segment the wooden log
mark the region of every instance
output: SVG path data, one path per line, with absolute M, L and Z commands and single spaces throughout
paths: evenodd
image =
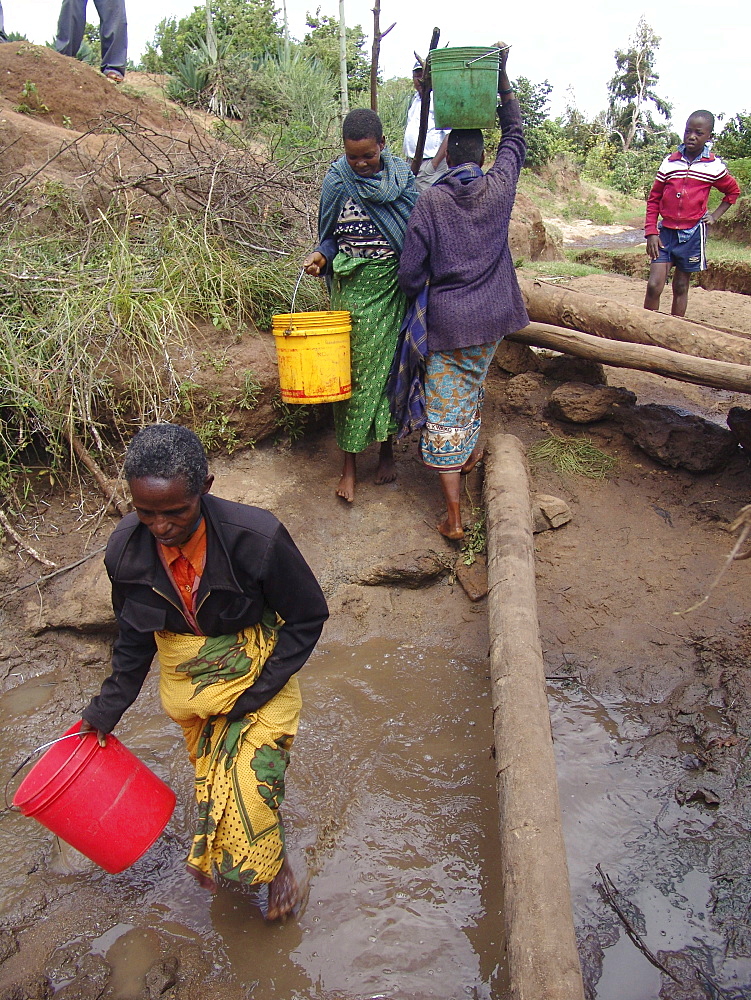
M 588 359 L 612 366 L 651 372 L 672 379 L 736 392 L 751 393 L 751 367 L 682 354 L 661 348 L 614 341 L 580 332 L 540 323 L 531 323 L 526 328 L 511 335 L 506 339 Z
M 513 435 L 498 434 L 490 441 L 486 455 L 485 499 L 487 512 L 490 647 L 493 714 L 499 808 L 505 932 L 512 1000 L 583 1000 L 583 986 L 576 944 L 544 671 L 538 625 L 531 506 L 524 448 Z
M 559 287 L 535 280 L 521 278 L 519 283 L 531 321 L 559 327 L 578 330 L 597 337 L 659 347 L 689 355 L 737 364 L 751 365 L 751 340 L 707 328 L 683 319 L 616 302 L 610 299 Z

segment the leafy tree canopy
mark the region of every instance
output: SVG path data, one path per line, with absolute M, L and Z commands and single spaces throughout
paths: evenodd
M 642 15 L 638 23 L 635 34 L 630 40 L 628 49 L 615 51 L 617 71 L 609 83 L 608 125 L 614 135 L 620 140 L 623 150 L 627 151 L 634 145 L 640 146 L 649 145 L 655 133 L 664 132 L 664 127 L 654 119 L 650 104 L 656 113 L 668 121 L 672 110 L 672 105 L 657 94 L 655 89 L 660 77 L 655 71 L 656 55 L 660 40 Z
M 714 148 L 723 158 L 732 158 L 751 157 L 751 114 L 744 111 L 727 121 L 716 140 Z
M 543 166 L 555 152 L 559 137 L 560 127 L 548 118 L 549 100 L 553 87 L 547 80 L 534 84 L 527 77 L 519 76 L 513 85 L 520 108 L 527 146 L 525 165 L 534 169 Z
M 321 14 L 319 6 L 314 15 L 307 14 L 306 23 L 310 30 L 303 39 L 303 47 L 329 70 L 334 78 L 338 80 L 340 71 L 339 54 L 339 20 L 330 16 Z M 346 27 L 347 73 L 350 96 L 360 94 L 370 89 L 370 61 L 364 50 L 366 38 L 361 26 Z
M 229 54 L 242 53 L 257 57 L 276 49 L 282 38 L 282 30 L 276 19 L 277 13 L 273 0 L 211 0 L 211 9 L 214 31 L 218 42 L 226 41 L 225 51 Z M 188 50 L 199 47 L 200 40 L 206 40 L 206 5 L 195 6 L 192 13 L 179 20 L 172 17 L 163 19 L 157 26 L 153 42 L 149 44 L 143 60 L 144 68 L 151 72 L 174 72 L 183 61 Z

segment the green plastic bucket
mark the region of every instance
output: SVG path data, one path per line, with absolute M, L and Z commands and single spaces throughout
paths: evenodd
M 451 128 L 468 129 L 493 127 L 497 121 L 496 114 L 498 91 L 499 53 L 497 49 L 485 47 L 458 47 L 431 50 L 428 56 L 434 95 L 434 111 L 436 127 L 443 129 Z

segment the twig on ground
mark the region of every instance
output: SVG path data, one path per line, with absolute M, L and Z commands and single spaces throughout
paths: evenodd
M 604 899 L 612 908 L 623 924 L 629 937 L 650 963 L 679 985 L 683 984 L 673 973 L 664 966 L 644 942 L 619 904 L 616 897 L 620 893 L 610 878 L 603 870 L 599 862 L 595 867 L 601 879 L 601 891 Z
M 5 531 L 13 540 L 17 544 L 35 560 L 44 565 L 51 568 L 55 568 L 57 564 L 45 558 L 26 542 L 12 527 L 4 511 L 0 510 L 0 524 Z
M 31 588 L 49 580 L 63 573 L 73 569 L 106 550 L 106 545 L 102 545 L 85 556 L 71 563 L 57 569 L 53 572 L 40 577 L 30 583 L 25 584 L 14 588 L 0 596 L 0 600 L 3 600 L 18 592 Z
M 709 587 L 704 597 L 684 611 L 673 611 L 674 615 L 682 616 L 694 611 L 706 603 L 714 590 L 729 568 L 733 561 L 746 559 L 751 556 L 751 548 L 741 551 L 751 532 L 751 505 L 746 505 L 741 510 L 738 516 L 730 526 L 728 530 L 735 531 L 743 524 L 743 529 L 732 550 L 727 557 L 725 562 Z

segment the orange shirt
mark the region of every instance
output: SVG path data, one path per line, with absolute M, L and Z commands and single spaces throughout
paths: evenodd
M 206 557 L 206 521 L 202 517 L 199 526 L 187 542 L 182 546 L 165 546 L 158 543 L 166 566 L 188 611 L 195 614 L 195 597 L 205 565 Z

